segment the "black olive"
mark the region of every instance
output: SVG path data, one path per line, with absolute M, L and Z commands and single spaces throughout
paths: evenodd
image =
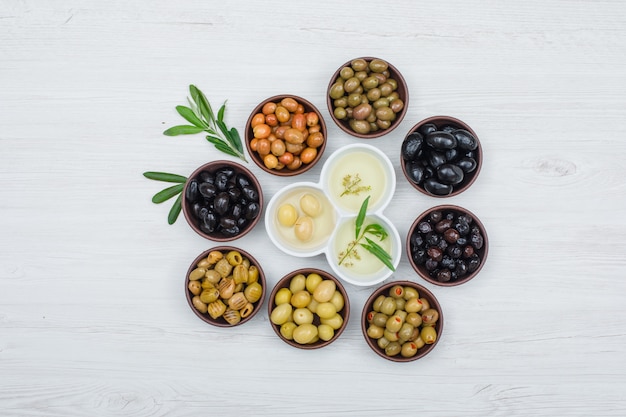
M 451 133 L 440 131 L 437 131 L 430 133 L 426 136 L 425 141 L 430 147 L 440 150 L 454 149 L 457 145 L 457 140 L 453 134 Z
M 435 224 L 435 230 L 439 233 L 444 233 L 444 232 L 452 227 L 452 220 L 448 219 L 443 219 L 441 220 Z
M 444 151 L 446 159 L 448 162 L 452 162 L 456 160 L 459 156 L 460 155 L 459 151 L 455 148 Z
M 252 201 L 257 202 L 259 198 L 257 190 L 255 189 L 251 186 L 247 186 L 242 188 L 242 192 L 244 197 L 250 201 Z
M 412 250 L 416 250 L 422 246 L 424 242 L 424 240 L 420 233 L 413 233 L 410 238 L 410 243 Z
M 215 185 L 208 182 L 203 182 L 199 184 L 198 188 L 199 194 L 208 199 L 213 199 L 217 193 L 217 189 Z
M 425 266 L 427 270 L 432 271 L 437 268 L 438 264 L 439 263 L 431 258 L 427 258 L 425 262 Z
M 456 261 L 449 256 L 445 255 L 440 263 L 440 264 L 442 267 L 450 269 L 450 270 L 455 269 L 457 263 L 456 262 Z
M 433 177 L 435 174 L 435 170 L 430 166 L 426 166 L 424 169 L 424 179 L 427 179 Z
M 460 235 L 458 231 L 453 228 L 450 228 L 444 232 L 444 239 L 449 243 L 454 243 L 459 239 Z
M 222 171 L 218 171 L 215 176 L 215 185 L 219 191 L 226 191 L 228 187 L 228 183 L 230 178 L 226 173 Z
M 431 212 L 429 217 L 430 217 L 431 220 L 436 223 L 442 220 L 443 216 L 442 212 L 438 210 Z
M 476 254 L 471 257 L 468 263 L 468 272 L 473 272 L 478 269 L 479 266 L 481 261 L 480 262 L 480 257 Z
M 210 211 L 209 210 L 206 206 L 200 206 L 200 208 L 197 213 L 197 215 L 198 219 L 202 220 Z
M 464 173 L 462 169 L 455 165 L 451 164 L 443 164 L 437 168 L 437 177 L 439 181 L 445 184 L 455 185 L 461 183 L 464 178 Z
M 449 195 L 453 190 L 453 186 L 448 184 L 443 184 L 439 182 L 433 178 L 429 178 L 424 181 L 424 187 L 426 191 L 434 195 Z
M 236 182 L 239 188 L 243 188 L 250 185 L 250 181 L 246 175 L 240 173 L 236 175 Z
M 451 280 L 451 271 L 448 269 L 444 269 L 440 271 L 439 271 L 436 276 L 438 281 L 441 282 L 447 282 Z
M 205 182 L 207 183 L 214 184 L 215 180 L 215 177 L 213 173 L 206 171 L 202 171 L 199 175 L 201 182 Z
M 447 214 L 446 212 L 445 218 L 450 220 L 454 220 L 455 218 L 455 214 L 452 212 L 448 212 Z
M 468 245 L 463 248 L 463 257 L 466 258 L 471 258 L 475 253 L 474 248 L 470 245 Z
M 461 236 L 465 236 L 469 233 L 470 229 L 470 226 L 459 218 L 453 227 L 457 230 Z
M 402 158 L 406 161 L 411 161 L 415 159 L 418 153 L 421 149 L 423 144 L 423 136 L 418 132 L 414 132 L 409 134 L 402 144 L 401 151 Z
M 240 189 L 234 186 L 228 189 L 228 191 L 227 191 L 232 202 L 238 202 L 240 198 L 242 193 Z
M 441 237 L 439 234 L 433 233 L 432 232 L 426 235 L 426 243 L 432 246 L 434 246 L 438 245 L 441 239 Z
M 233 216 L 229 215 L 230 216 L 224 216 L 220 218 L 219 224 L 222 229 L 230 229 L 237 225 L 237 221 Z
M 186 190 L 185 197 L 188 201 L 192 202 L 196 201 L 197 198 L 199 193 L 198 188 L 198 182 L 196 179 L 192 179 L 187 186 Z
M 259 204 L 255 202 L 251 202 L 251 203 L 247 205 L 245 213 L 245 218 L 249 220 L 251 220 L 255 218 L 259 215 L 261 208 Z
M 456 267 L 454 270 L 459 277 L 466 275 L 468 271 L 468 267 L 466 263 L 460 260 L 456 262 Z
M 464 157 L 462 158 L 456 162 L 456 164 L 463 172 L 468 173 L 472 172 L 476 169 L 477 165 L 477 163 L 474 158 Z
M 227 192 L 221 192 L 221 193 L 217 195 L 214 201 L 215 212 L 220 215 L 223 215 L 229 211 L 230 198 Z
M 228 228 L 223 228 L 221 229 L 221 233 L 226 236 L 230 237 L 238 235 L 240 232 L 240 228 L 236 225 L 232 226 L 234 227 Z
M 218 175 L 224 175 L 229 179 L 235 175 L 235 171 L 234 168 L 230 167 L 222 167 L 224 168 L 220 168 L 216 173 L 216 177 Z
M 476 139 L 469 131 L 462 129 L 458 129 L 451 133 L 456 140 L 459 148 L 466 150 L 473 150 L 477 148 L 478 143 Z
M 447 254 L 451 256 L 453 259 L 457 259 L 461 257 L 463 251 L 459 245 L 450 245 L 447 250 Z
M 468 243 L 468 239 L 467 238 L 462 236 L 462 237 L 459 238 L 456 243 L 462 246 L 467 244 Z
M 241 229 L 242 229 L 247 225 L 248 221 L 245 217 L 241 217 L 237 219 L 237 226 Z
M 436 131 L 437 129 L 436 125 L 432 123 L 428 123 L 419 127 L 419 133 L 421 133 L 423 135 L 427 135 L 432 132 Z
M 441 130 L 444 132 L 452 132 L 457 129 L 456 128 L 450 125 L 443 126 Z
M 203 217 L 202 221 L 201 228 L 205 233 L 213 233 L 215 230 L 218 222 L 215 213 L 210 212 L 206 212 L 208 213 Z
M 409 161 L 406 166 L 407 174 L 410 180 L 416 184 L 420 185 L 424 179 L 425 168 L 419 163 L 414 161 Z
M 418 229 L 420 233 L 426 234 L 433 231 L 432 226 L 429 222 L 425 221 L 418 223 Z
M 428 162 L 431 168 L 436 168 L 442 165 L 446 163 L 445 153 L 441 152 L 440 152 L 432 150 L 433 151 L 429 152 L 428 158 Z
M 472 234 L 470 239 L 472 246 L 476 249 L 480 249 L 483 247 L 484 241 L 482 235 L 478 234 Z
M 458 221 L 461 222 L 467 223 L 468 225 L 472 223 L 473 220 L 471 216 L 467 214 L 463 214 L 465 215 L 461 215 L 458 217 Z
M 194 202 L 191 207 L 192 208 L 192 212 L 197 219 L 201 218 L 200 214 L 200 210 L 204 207 L 199 203 L 197 202 Z
M 440 239 L 440 240 L 437 245 L 442 251 L 445 251 L 447 248 L 449 244 L 448 243 L 445 239 Z
M 236 204 L 232 207 L 231 214 L 237 220 L 242 217 L 244 213 L 244 207 L 238 204 Z
M 426 251 L 422 249 L 419 250 L 413 253 L 412 258 L 415 263 L 419 265 L 425 264 L 423 263 L 426 262 L 427 257 L 426 255 Z

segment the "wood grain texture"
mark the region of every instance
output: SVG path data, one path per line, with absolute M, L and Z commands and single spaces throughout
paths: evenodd
M 479 416 L 622 416 L 626 414 L 626 279 L 626 163 L 626 5 L 620 1 L 430 2 L 395 1 L 384 4 L 324 0 L 306 6 L 297 2 L 136 1 L 3 0 L 0 7 L 0 415 L 12 416 L 313 415 L 374 416 L 382 415 Z M 339 340 L 324 349 L 305 353 L 280 342 L 271 330 L 265 310 L 244 326 L 230 330 L 207 327 L 190 312 L 183 295 L 184 272 L 197 254 L 214 244 L 197 236 L 181 219 L 171 227 L 165 223 L 169 205 L 153 205 L 149 198 L 162 187 L 140 174 L 155 169 L 187 175 L 204 162 L 224 157 L 200 137 L 163 137 L 162 130 L 180 121 L 173 107 L 184 102 L 190 82 L 199 86 L 215 104 L 228 100 L 227 122 L 242 131 L 251 109 L 264 98 L 283 92 L 303 96 L 320 108 L 329 128 L 327 154 L 354 141 L 333 125 L 325 105 L 325 89 L 338 65 L 357 56 L 378 56 L 392 62 L 409 82 L 410 100 L 407 117 L 395 131 L 370 143 L 380 147 L 396 164 L 397 190 L 387 213 L 404 239 L 416 215 L 443 200 L 424 197 L 409 186 L 397 164 L 401 140 L 414 124 L 431 115 L 447 114 L 464 120 L 478 133 L 485 153 L 484 169 L 470 191 L 444 201 L 471 209 L 485 224 L 490 240 L 490 255 L 478 278 L 456 289 L 431 286 L 416 276 L 404 256 L 393 279 L 412 279 L 432 290 L 443 306 L 446 322 L 442 340 L 428 357 L 403 366 L 382 360 L 366 347 L 359 325 L 361 310 L 372 289 L 348 285 L 353 317 Z M 305 266 L 329 268 L 324 258 L 294 259 L 269 244 L 262 221 L 252 233 L 234 242 L 260 259 L 271 286 L 289 271 Z M 271 177 L 253 165 L 267 200 L 292 180 Z M 297 179 L 318 182 L 321 165 Z

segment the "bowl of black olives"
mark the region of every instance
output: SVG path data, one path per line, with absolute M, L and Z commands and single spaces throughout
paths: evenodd
M 380 137 L 390 132 L 398 126 L 403 119 L 408 109 L 409 92 L 404 78 L 398 69 L 385 60 L 374 57 L 359 57 L 345 63 L 338 68 L 331 78 L 327 91 L 327 105 L 331 116 L 333 120 L 341 130 L 353 136 L 363 139 L 371 139 Z
M 483 156 L 480 142 L 477 135 L 467 124 L 460 120 L 449 116 L 435 116 L 423 120 L 412 127 L 404 139 L 401 148 L 401 164 L 403 172 L 410 184 L 419 191 L 427 195 L 437 197 L 447 197 L 457 195 L 466 190 L 475 182 L 481 169 Z
M 404 280 L 388 282 L 373 292 L 364 305 L 361 318 L 361 328 L 368 346 L 381 357 L 396 362 L 409 362 L 422 358 L 433 350 L 440 338 L 443 330 L 443 314 L 440 304 L 434 295 L 426 288 L 413 282 Z
M 468 210 L 454 205 L 439 205 L 428 210 L 419 215 L 413 223 L 407 234 L 406 249 L 409 260 L 415 271 L 424 279 L 433 284 L 441 286 L 456 286 L 467 282 L 475 277 L 482 268 L 487 258 L 488 250 L 488 240 L 484 225 L 475 215 Z
M 229 327 L 241 325 L 249 321 L 259 312 L 264 299 L 266 287 L 265 275 L 260 265 L 251 254 L 239 248 L 231 246 L 217 246 L 203 252 L 195 258 L 188 268 L 185 280 L 185 293 L 188 304 L 197 317 L 209 324 L 220 327 Z
M 263 206 L 263 196 L 261 186 L 257 179 L 248 169 L 237 163 L 224 160 L 220 160 L 205 164 L 193 172 L 187 181 L 183 190 L 182 209 L 185 219 L 193 230 L 201 236 L 213 241 L 221 242 L 230 241 L 243 236 L 252 230 L 260 219 Z

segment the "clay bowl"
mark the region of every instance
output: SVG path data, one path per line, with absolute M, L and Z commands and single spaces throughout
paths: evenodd
M 270 324 L 278 337 L 286 343 L 296 348 L 308 350 L 321 348 L 328 345 L 336 340 L 344 330 L 349 320 L 350 306 L 348 295 L 345 289 L 339 280 L 329 273 L 315 268 L 304 268 L 288 273 L 274 287 L 269 297 L 268 306 L 268 315 L 270 319 Z M 318 339 L 313 338 L 313 342 L 307 342 L 309 338 L 303 339 L 296 335 L 305 328 L 292 330 L 287 326 L 296 326 L 310 314 L 303 310 L 311 311 L 306 307 L 294 308 L 293 303 L 298 307 L 304 305 L 308 299 L 302 291 L 306 292 L 312 301 L 319 295 L 324 301 L 323 293 L 330 294 L 319 290 L 319 294 L 311 290 L 312 274 L 317 274 L 325 281 L 332 281 L 335 286 L 335 290 L 343 299 L 343 305 L 335 299 L 331 300 L 337 312 L 329 318 L 323 319 L 316 313 L 312 313 L 313 318 L 312 325 L 318 329 L 321 324 L 330 325 L 335 332 L 324 339 L 320 334 Z M 291 301 L 291 313 L 278 305 L 283 312 L 279 314 L 277 307 L 277 300 L 281 305 L 288 297 Z M 324 305 L 325 317 L 334 311 L 328 308 L 329 302 L 322 302 L 317 305 Z M 302 289 L 302 278 L 293 279 L 297 276 L 302 276 L 306 277 L 305 281 L 309 284 Z M 283 324 L 284 320 L 293 321 L 293 324 Z M 310 332 L 303 332 L 299 335 L 304 335 Z M 293 332 L 293 337 L 286 336 Z M 321 314 L 322 310 L 315 310 Z M 332 288 L 332 284 L 323 284 L 328 285 Z M 292 319 L 287 319 L 290 315 Z
M 476 180 L 482 167 L 483 155 L 482 148 L 478 137 L 469 125 L 458 119 L 447 116 L 436 116 L 422 120 L 411 128 L 403 140 L 400 158 L 402 170 L 406 178 L 413 187 L 424 194 L 435 197 L 448 197 L 457 195 L 468 189 Z M 428 133 L 434 130 L 437 132 Z
M 348 105 L 347 107 L 337 106 L 337 99 L 342 100 L 348 98 L 349 94 L 344 87 L 335 87 L 336 83 L 346 86 L 346 81 L 350 79 L 348 85 L 354 82 L 352 77 L 360 75 L 354 69 L 360 70 L 363 65 L 363 60 L 366 64 L 367 78 L 379 73 L 370 70 L 372 60 L 375 64 L 385 60 L 373 57 L 359 57 L 346 62 L 335 71 L 328 85 L 326 97 L 328 109 L 333 120 L 341 130 L 353 136 L 363 139 L 371 139 L 378 138 L 392 131 L 400 124 L 407 112 L 409 99 L 409 94 L 405 79 L 395 66 L 387 62 L 387 70 L 381 74 L 387 74 L 386 77 L 394 80 L 395 86 L 391 86 L 391 92 L 386 95 L 384 93 L 388 86 L 381 87 L 384 83 L 378 82 L 378 86 L 369 89 L 363 88 L 363 94 L 369 94 L 368 103 L 372 106 L 376 97 L 387 97 L 391 94 L 400 100 L 395 103 L 391 100 L 389 106 L 381 106 L 393 109 L 393 118 L 388 125 L 383 128 L 379 127 L 374 131 L 355 131 L 350 124 L 350 116 L 339 119 L 341 110 L 336 110 L 340 108 L 347 109 L 357 107 Z M 384 94 L 380 95 L 373 92 L 374 89 L 382 90 Z M 372 82 L 367 80 L 366 86 Z M 364 114 L 361 110 L 357 110 L 360 114 Z M 377 111 L 372 107 L 371 112 Z M 381 118 L 388 119 L 385 115 Z M 351 87 L 347 86 L 350 92 Z M 385 109 L 380 112 L 385 113 Z M 362 119 L 359 123 L 364 123 Z
M 274 175 L 287 177 L 301 174 L 313 168 L 321 158 L 326 147 L 327 139 L 326 124 L 319 110 L 309 101 L 299 96 L 283 94 L 270 97 L 258 104 L 251 113 L 246 124 L 245 135 L 245 143 L 249 154 L 256 165 L 266 172 Z M 287 129 L 296 129 L 299 133 Z M 297 144 L 305 137 L 301 145 Z
M 367 300 L 362 311 L 361 324 L 362 332 L 367 344 L 376 354 L 385 359 L 396 362 L 410 362 L 422 358 L 432 351 L 441 338 L 444 322 L 442 309 L 436 297 L 425 287 L 410 281 L 392 281 L 378 288 Z M 377 330 L 373 324 L 386 317 L 391 319 L 395 313 L 391 313 L 380 317 L 374 314 L 385 314 L 380 312 L 381 308 L 375 308 L 375 304 L 380 304 L 376 301 L 380 297 L 385 298 L 393 295 L 392 299 L 401 298 L 407 300 L 407 308 L 410 302 L 411 310 L 404 319 L 403 326 L 412 326 L 394 333 L 401 336 L 405 333 L 418 332 L 422 335 L 402 343 L 398 342 L 400 349 L 395 344 L 395 349 L 388 345 L 384 348 L 380 346 L 378 337 L 382 331 L 379 326 Z M 433 316 L 427 311 L 416 311 L 420 309 L 427 310 L 427 307 L 436 310 L 438 317 L 431 326 L 435 329 L 435 341 L 420 331 L 427 326 L 417 324 L 414 320 L 420 321 L 421 316 L 431 320 Z M 406 289 L 410 288 L 418 293 L 417 297 L 420 301 L 408 301 L 413 298 Z M 383 303 L 382 311 L 386 309 Z M 402 292 L 397 292 L 400 287 Z M 399 353 L 392 353 L 394 350 Z
M 206 323 L 220 327 L 233 327 L 246 323 L 256 315 L 262 306 L 266 291 L 266 284 L 265 275 L 260 265 L 255 258 L 247 252 L 239 248 L 231 246 L 218 246 L 202 252 L 189 266 L 185 279 L 185 294 L 189 306 L 196 316 Z M 243 261 L 243 265 L 247 264 L 245 260 L 249 261 L 250 267 L 246 267 L 249 281 L 231 297 L 225 298 L 230 290 L 228 279 L 222 278 L 217 281 L 224 273 L 216 275 L 215 272 L 203 275 L 199 268 L 205 271 L 225 271 L 223 263 L 231 264 Z M 214 307 L 218 307 L 220 302 L 224 304 L 226 310 L 224 314 L 214 317 L 206 312 L 207 304 L 209 311 L 215 311 Z M 209 299 L 211 289 L 208 283 L 213 283 L 214 289 L 221 289 L 213 307 Z M 241 266 L 234 266 L 231 272 L 232 276 L 239 276 Z M 219 253 L 222 256 L 213 256 Z M 189 287 L 192 282 L 196 283 Z M 195 278 L 202 275 L 200 279 Z M 203 295 L 204 290 L 208 292 Z M 254 267 L 258 273 L 254 272 Z M 200 289 L 197 284 L 201 284 Z
M 261 185 L 255 176 L 245 167 L 237 163 L 224 160 L 210 162 L 201 166 L 192 173 L 185 185 L 182 201 L 182 211 L 187 222 L 194 231 L 204 238 L 218 242 L 225 242 L 234 240 L 243 236 L 251 231 L 259 221 L 263 207 L 263 195 Z M 207 201 L 212 201 L 213 208 L 208 208 Z M 218 211 L 217 206 L 221 207 L 222 215 Z
M 471 280 L 479 273 L 487 259 L 489 243 L 485 228 L 480 219 L 468 210 L 454 205 L 440 205 L 427 210 L 418 216 L 409 229 L 406 242 L 406 250 L 409 261 L 416 272 L 424 279 L 433 284 L 441 286 L 455 286 L 463 284 Z M 448 215 L 453 217 L 452 223 L 448 225 L 442 223 Z M 475 238 L 476 232 L 480 234 L 481 238 Z

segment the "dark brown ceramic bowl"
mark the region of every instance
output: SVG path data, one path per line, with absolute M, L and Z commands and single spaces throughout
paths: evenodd
M 444 324 L 443 311 L 440 304 L 434 295 L 427 289 L 420 285 L 410 281 L 391 281 L 380 287 L 369 297 L 364 306 L 361 318 L 361 326 L 363 335 L 369 347 L 377 354 L 381 357 L 394 362 L 410 362 L 422 358 L 433 350 L 441 338 Z M 404 287 L 411 287 L 418 291 L 419 298 L 427 300 L 431 308 L 435 309 L 439 313 L 439 317 L 434 326 L 437 336 L 433 344 L 425 344 L 417 350 L 413 356 L 406 357 L 401 354 L 390 356 L 385 353 L 385 349 L 381 348 L 378 344 L 378 340 L 373 338 L 368 335 L 368 330 L 369 324 L 368 315 L 374 311 L 374 302 L 380 295 L 389 296 L 391 288 L 398 285 Z
M 254 109 L 247 120 L 245 132 L 245 141 L 248 152 L 254 162 L 263 170 L 273 175 L 282 176 L 294 176 L 305 172 L 309 170 L 321 159 L 327 144 L 327 131 L 325 122 L 319 110 L 309 101 L 301 97 L 293 95 L 284 94 L 270 97 L 264 100 L 258 105 Z M 269 126 L 274 134 L 276 129 L 281 123 L 268 120 L 268 116 L 264 115 L 263 110 L 264 106 L 269 103 L 273 103 L 284 108 L 281 104 L 285 99 L 289 101 L 293 100 L 302 105 L 304 114 L 313 113 L 317 116 L 317 127 L 312 122 L 304 127 L 306 132 L 317 130 L 321 133 L 322 140 L 320 144 L 318 139 L 314 142 L 307 137 L 303 143 L 305 149 L 293 152 L 283 151 L 279 148 L 269 153 L 279 158 L 279 164 L 277 168 L 269 168 L 264 162 L 264 160 L 257 150 L 257 145 L 254 141 L 255 135 L 252 125 L 256 115 L 262 115 L 266 125 Z M 297 167 L 292 167 L 280 163 L 280 158 L 286 158 L 290 152 L 294 159 L 298 160 L 306 154 L 308 155 L 307 160 L 314 154 L 309 163 L 302 163 Z M 285 123 L 288 127 L 292 127 L 294 112 L 290 112 L 290 119 Z M 288 145 L 286 141 L 278 135 L 284 145 L 293 146 L 299 145 Z M 314 136 L 319 139 L 319 134 Z M 272 139 L 270 143 L 275 142 Z
M 409 261 L 416 272 L 424 279 L 433 284 L 441 286 L 455 286 L 463 284 L 474 278 L 479 273 L 487 259 L 489 243 L 485 228 L 480 219 L 468 210 L 454 205 L 440 205 L 427 210 L 418 216 L 408 231 L 406 243 L 406 250 Z M 428 259 L 428 255 L 424 258 L 423 254 L 417 252 L 420 247 L 427 252 L 441 243 L 433 244 L 427 242 L 429 233 L 427 228 L 421 229 L 420 223 L 427 221 L 432 229 L 436 226 L 438 217 L 432 214 L 436 212 L 441 213 L 444 219 L 449 212 L 455 216 L 451 228 L 461 233 L 460 229 L 466 226 L 458 225 L 457 219 L 459 215 L 468 216 L 473 220 L 469 224 L 469 231 L 466 235 L 457 234 L 461 237 L 465 237 L 467 241 L 461 244 L 453 243 L 455 234 L 450 232 L 448 239 L 444 238 L 439 240 L 445 240 L 448 246 L 442 253 L 442 260 L 432 271 L 452 271 L 452 267 L 448 263 L 450 258 L 455 260 L 454 268 L 457 278 L 451 273 L 451 278 L 447 281 L 445 272 L 439 280 L 437 273 L 430 273 L 425 263 L 425 259 Z M 476 226 L 482 237 L 482 245 L 472 241 L 473 230 Z M 467 256 L 470 252 L 478 256 L 478 264 L 475 266 L 474 255 Z M 459 267 L 459 261 L 463 262 L 467 268 Z M 444 230 L 446 226 L 442 224 L 440 230 Z M 419 246 L 421 240 L 425 246 Z M 462 250 L 459 256 L 458 249 Z M 465 269 L 465 273 L 459 272 Z M 441 262 L 447 263 L 443 266 Z M 436 252 L 434 257 L 438 257 Z
M 269 297 L 268 306 L 268 315 L 270 318 L 270 324 L 278 337 L 286 343 L 296 348 L 309 350 L 321 348 L 328 345 L 336 340 L 345 329 L 349 319 L 350 311 L 350 305 L 348 295 L 345 289 L 339 280 L 329 273 L 325 271 L 313 268 L 304 268 L 289 273 L 282 278 L 274 287 Z M 309 344 L 301 344 L 292 339 L 287 339 L 281 332 L 281 325 L 272 323 L 272 312 L 276 306 L 276 294 L 283 288 L 289 289 L 292 278 L 299 274 L 307 276 L 313 273 L 319 274 L 325 280 L 330 280 L 334 282 L 336 286 L 336 290 L 343 296 L 344 306 L 337 314 L 341 316 L 342 322 L 339 328 L 335 329 L 334 336 L 330 339 L 325 341 L 321 339 Z M 317 325 L 321 324 L 321 320 L 317 314 L 313 314 L 314 319 L 312 324 Z
M 348 118 L 342 119 L 338 119 L 335 113 L 335 100 L 330 95 L 332 86 L 341 78 L 340 75 L 342 69 L 347 67 L 351 68 L 352 63 L 357 60 L 365 60 L 369 64 L 372 60 L 381 58 L 369 57 L 360 57 L 351 60 L 341 65 L 333 75 L 328 85 L 326 96 L 328 109 L 332 119 L 341 130 L 353 136 L 363 139 L 371 139 L 378 138 L 394 130 L 400 124 L 407 112 L 409 100 L 409 92 L 404 78 L 397 68 L 387 61 L 388 66 L 389 78 L 393 78 L 397 84 L 395 91 L 403 103 L 402 109 L 395 114 L 395 119 L 391 122 L 390 126 L 385 129 L 380 129 L 366 133 L 358 133 L 350 127 Z M 347 93 L 344 95 L 347 97 Z
M 252 319 L 259 311 L 263 303 L 266 292 L 266 282 L 264 273 L 260 265 L 255 258 L 247 252 L 239 248 L 231 246 L 218 246 L 207 250 L 202 253 L 191 263 L 189 268 L 185 277 L 185 295 L 190 308 L 198 318 L 209 324 L 220 327 L 234 327 L 245 323 Z M 225 258 L 230 251 L 237 251 L 244 259 L 248 259 L 251 266 L 255 266 L 258 271 L 258 277 L 257 282 L 261 285 L 262 293 L 259 299 L 252 303 L 253 309 L 251 313 L 245 317 L 241 318 L 240 321 L 234 324 L 229 323 L 223 316 L 213 318 L 210 314 L 201 312 L 195 307 L 194 300 L 195 296 L 189 287 L 190 281 L 190 274 L 197 268 L 200 262 L 208 257 L 210 253 L 215 251 L 221 252 Z M 224 301 L 221 297 L 219 298 L 228 308 L 228 301 Z M 249 301 L 255 301 L 252 297 Z M 245 285 L 243 289 L 245 295 Z M 202 280 L 197 281 L 202 283 Z M 195 300 L 196 304 L 199 301 Z M 214 269 L 210 267 L 207 269 Z
M 427 195 L 435 197 L 448 197 L 457 195 L 468 189 L 474 183 L 478 176 L 482 166 L 483 154 L 479 138 L 469 125 L 458 119 L 447 116 L 435 116 L 423 120 L 412 127 L 407 134 L 404 139 L 400 157 L 401 165 L 404 174 L 409 183 L 417 190 Z M 472 171 L 464 173 L 463 179 L 460 183 L 453 185 L 451 193 L 439 195 L 426 189 L 424 184 L 425 179 L 416 182 L 415 178 L 415 174 L 411 174 L 412 170 L 410 166 L 411 161 L 406 159 L 405 152 L 405 145 L 410 135 L 415 132 L 422 133 L 423 126 L 433 124 L 438 130 L 446 128 L 455 129 L 463 129 L 470 133 L 476 139 L 476 147 L 472 152 L 476 165 Z M 459 156 L 449 163 L 455 164 L 470 151 L 459 149 L 458 152 Z M 424 144 L 423 148 L 433 149 L 431 147 Z M 416 164 L 420 167 L 420 162 Z
M 258 222 L 262 215 L 263 205 L 263 195 L 261 185 L 253 173 L 239 163 L 223 160 L 208 162 L 194 171 L 189 178 L 184 187 L 182 201 L 182 211 L 187 222 L 194 231 L 204 238 L 218 242 L 225 242 L 234 240 L 243 236 L 252 230 Z M 225 229 L 226 223 L 220 224 L 219 218 L 214 227 L 211 219 L 205 221 L 208 217 L 201 207 L 206 206 L 206 201 L 210 201 L 215 205 L 218 201 L 222 202 L 226 200 L 224 195 L 220 196 L 223 192 L 232 194 L 228 200 L 228 207 L 226 212 L 221 218 L 229 216 L 245 219 L 236 229 Z M 217 173 L 222 178 L 221 172 L 233 173 L 228 181 L 226 190 L 220 185 L 210 186 L 211 177 L 215 178 Z M 246 190 L 241 186 L 246 178 L 249 185 L 245 186 Z M 191 200 L 204 202 L 196 204 Z M 234 191 L 233 187 L 239 191 Z

